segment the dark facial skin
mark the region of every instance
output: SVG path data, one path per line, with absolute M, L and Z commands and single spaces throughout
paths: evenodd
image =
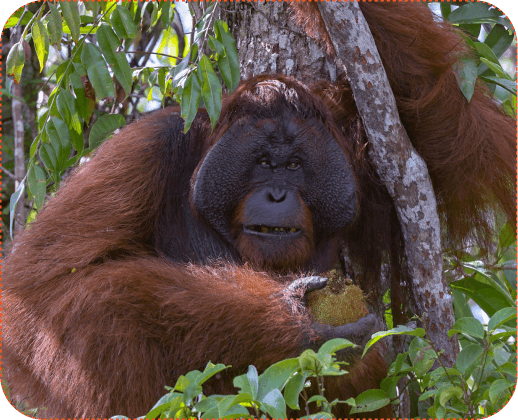
M 349 225 L 354 220 L 356 213 L 355 181 L 344 153 L 324 125 L 316 119 L 303 120 L 287 112 L 275 118 L 257 120 L 249 116 L 233 124 L 209 152 L 202 163 L 194 180 L 193 203 L 195 211 L 224 238 L 236 247 L 243 258 L 270 268 L 306 268 L 309 259 L 332 236 Z

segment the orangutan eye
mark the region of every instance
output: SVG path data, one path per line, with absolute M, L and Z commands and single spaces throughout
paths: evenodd
M 297 161 L 292 161 L 287 164 L 287 168 L 290 170 L 296 170 L 300 167 L 300 163 Z

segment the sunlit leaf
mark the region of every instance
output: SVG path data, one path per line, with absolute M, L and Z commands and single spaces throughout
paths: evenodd
M 24 48 L 21 41 L 12 46 L 8 54 L 6 62 L 6 68 L 7 76 L 12 77 L 14 84 L 19 84 L 25 61 L 25 57 Z
M 40 66 L 40 71 L 43 71 L 48 57 L 49 52 L 50 42 L 48 34 L 44 24 L 40 21 L 36 20 L 32 27 L 32 36 L 36 52 Z
M 22 27 L 28 24 L 32 18 L 33 17 L 33 13 L 25 6 L 26 7 L 21 7 L 9 18 L 4 27 L 4 29 L 7 29 L 12 27 L 16 25 L 17 25 L 19 21 Z M 23 19 L 20 21 L 20 19 L 23 14 Z

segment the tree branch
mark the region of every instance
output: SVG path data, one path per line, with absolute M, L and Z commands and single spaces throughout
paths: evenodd
M 357 2 L 319 2 L 318 6 L 338 56 L 343 62 L 371 147 L 369 153 L 378 174 L 395 203 L 405 245 L 405 251 L 409 274 L 413 283 L 414 299 L 420 316 L 422 316 L 431 340 L 440 348 L 445 350 L 444 356 L 448 365 L 453 366 L 458 348 L 457 342 L 449 339 L 447 333 L 454 323 L 452 300 L 442 274 L 443 263 L 440 233 L 440 225 L 434 192 L 425 162 L 415 151 L 401 122 L 393 94 L 370 30 Z

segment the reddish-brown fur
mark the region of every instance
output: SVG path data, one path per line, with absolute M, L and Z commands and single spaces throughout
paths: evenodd
M 132 125 L 104 144 L 92 160 L 74 173 L 26 231 L 18 237 L 6 263 L 3 288 L 3 317 L 4 372 L 14 398 L 48 408 L 48 416 L 87 417 L 111 416 L 117 414 L 136 416 L 144 414 L 164 392 L 164 385 L 172 385 L 178 376 L 194 369 L 202 369 L 209 360 L 232 365 L 233 369 L 208 385 L 205 392 L 234 392 L 230 378 L 253 364 L 261 371 L 280 359 L 295 356 L 318 338 L 311 329 L 307 314 L 289 306 L 284 297 L 284 284 L 275 277 L 233 264 L 206 266 L 171 263 L 156 250 L 153 238 L 166 196 L 176 189 L 174 174 L 165 172 L 177 149 L 168 150 L 163 133 L 174 110 L 167 109 Z M 348 387 L 376 387 L 386 371 L 379 366 L 379 354 L 375 351 L 369 357 L 374 362 L 354 367 L 361 377 L 369 378 Z M 207 131 L 207 122 L 203 115 L 191 128 L 191 137 L 200 140 Z M 190 144 L 193 162 L 200 158 L 204 144 Z
M 3 290 L 3 371 L 15 397 L 49 409 L 48 414 L 63 417 L 103 417 L 118 414 L 142 416 L 178 376 L 194 369 L 202 369 L 209 360 L 234 366 L 232 370 L 210 384 L 207 392 L 234 392 L 228 377 L 245 371 L 249 363 L 261 370 L 282 358 L 294 356 L 317 339 L 306 314 L 288 306 L 283 296 L 284 284 L 275 277 L 236 264 L 196 265 L 169 261 L 159 250 L 166 244 L 189 255 L 202 255 L 207 248 L 218 247 L 218 237 L 205 229 L 207 243 L 171 245 L 161 231 L 172 226 L 178 239 L 187 238 L 192 222 L 181 223 L 186 208 L 175 206 L 175 198 L 189 193 L 185 188 L 201 158 L 228 128 L 230 114 L 247 111 L 238 108 L 237 93 L 224 106 L 221 122 L 211 137 L 206 115 L 197 118 L 182 149 L 165 134 L 182 129 L 170 126 L 172 110 L 165 110 L 130 126 L 105 144 L 92 160 L 73 175 L 15 243 L 5 263 Z M 414 4 L 360 4 L 373 30 L 406 127 L 416 147 L 428 163 L 439 199 L 441 214 L 449 228 L 446 238 L 455 244 L 476 230 L 484 240 L 490 229 L 482 215 L 495 203 L 514 221 L 515 122 L 502 114 L 480 85 L 470 105 L 463 99 L 451 70 L 452 51 L 460 47 L 460 38 L 451 28 L 434 22 L 426 9 Z M 396 216 L 385 189 L 381 186 L 366 155 L 365 140 L 346 82 L 333 87 L 326 83 L 313 88 L 313 93 L 321 97 L 329 111 L 314 101 L 328 128 L 352 161 L 359 187 L 361 215 L 354 228 L 343 236 L 353 254 L 364 264 L 364 286 L 377 281 L 381 262 L 387 253 L 392 263 L 393 289 L 399 288 L 402 247 Z M 370 387 L 377 387 L 386 370 L 377 350 L 351 368 L 350 382 L 329 384 L 328 391 L 342 400 Z M 311 9 L 302 12 L 311 21 Z M 173 167 L 171 162 L 182 162 L 182 167 Z M 376 415 L 390 415 L 389 409 Z

